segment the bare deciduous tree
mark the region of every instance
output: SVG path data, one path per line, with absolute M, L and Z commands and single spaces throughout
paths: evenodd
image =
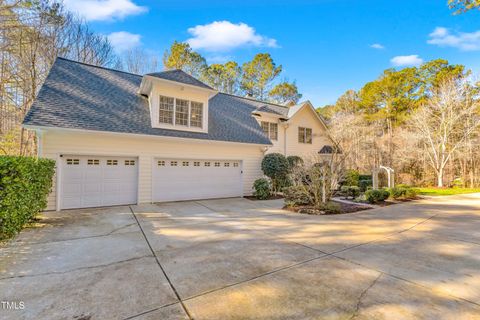
M 415 113 L 411 120 L 412 128 L 418 132 L 421 142 L 424 147 L 424 151 L 428 158 L 431 167 L 435 172 L 437 179 L 437 187 L 443 187 L 444 183 L 444 172 L 447 165 L 456 151 L 463 145 L 472 138 L 480 126 L 480 120 L 477 110 L 478 106 L 473 94 L 474 92 L 470 84 L 464 80 L 450 80 L 443 83 L 438 90 L 434 91 L 428 102 Z
M 116 67 L 117 68 L 128 72 L 142 75 L 148 73 L 159 71 L 159 62 L 157 56 L 148 53 L 144 50 L 139 48 L 135 48 L 124 53 L 119 59 L 119 61 Z
M 94 33 L 88 27 L 85 22 L 64 10 L 61 2 L 53 0 L 26 1 L 0 0 L 0 138 L 0 152 L 11 154 L 30 155 L 35 153 L 35 138 L 33 132 L 27 132 L 21 128 L 20 124 L 23 118 L 28 111 L 57 56 L 61 56 L 83 62 L 98 65 L 107 66 L 112 65 L 116 58 L 112 47 L 105 36 Z M 11 139 L 12 133 L 16 133 L 18 138 Z M 12 148 L 13 143 L 17 143 L 17 148 Z M 1 147 L 8 144 L 8 148 Z

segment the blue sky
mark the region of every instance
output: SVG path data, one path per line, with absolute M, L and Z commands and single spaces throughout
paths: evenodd
M 109 36 L 119 51 L 138 46 L 160 56 L 173 41 L 189 41 L 195 49 L 212 62 L 232 59 L 240 63 L 250 60 L 257 52 L 269 52 L 277 63 L 283 65 L 282 79 L 295 80 L 304 98 L 310 100 L 316 107 L 332 103 L 347 89 L 359 89 L 367 82 L 373 80 L 386 68 L 413 65 L 436 58 L 444 58 L 453 63 L 463 64 L 477 73 L 480 69 L 480 12 L 472 12 L 461 15 L 452 15 L 446 4 L 447 0 L 407 0 L 401 1 L 379 0 L 320 0 L 314 1 L 300 0 L 290 1 L 282 0 L 272 1 L 250 0 L 234 1 L 114 0 L 65 0 L 67 7 L 85 17 L 94 30 Z

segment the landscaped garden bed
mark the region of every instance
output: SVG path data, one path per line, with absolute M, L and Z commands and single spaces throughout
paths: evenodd
M 246 197 L 253 200 L 285 199 L 285 209 L 303 214 L 322 215 L 349 213 L 367 210 L 372 208 L 392 205 L 417 199 L 419 194 L 416 189 L 406 185 L 401 185 L 391 188 L 372 188 L 372 175 L 360 175 L 356 170 L 345 170 L 342 163 L 341 154 L 332 154 L 330 159 L 322 156 L 306 164 L 300 157 L 285 157 L 279 153 L 267 154 L 262 162 L 262 169 L 266 177 L 256 180 L 253 185 L 254 197 Z
M 371 209 L 371 207 L 363 205 L 358 204 L 354 204 L 339 202 L 333 200 L 328 203 L 322 208 L 316 208 L 310 205 L 286 206 L 283 208 L 289 211 L 303 214 L 318 215 L 324 215 L 339 214 L 352 213 L 366 210 Z

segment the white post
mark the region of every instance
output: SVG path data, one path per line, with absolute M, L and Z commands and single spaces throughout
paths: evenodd
M 374 169 L 372 173 L 372 185 L 373 189 L 378 189 L 378 169 Z

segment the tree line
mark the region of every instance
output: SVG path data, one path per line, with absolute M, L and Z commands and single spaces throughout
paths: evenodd
M 165 53 L 163 59 L 163 63 L 166 69 L 180 69 L 201 80 L 218 90 L 225 93 L 237 95 L 245 95 L 263 101 L 267 101 L 282 104 L 296 104 L 302 96 L 299 92 L 295 82 L 290 82 L 286 80 L 281 81 L 274 84 L 282 72 L 282 66 L 275 63 L 270 54 L 266 53 L 259 53 L 255 55 L 251 61 L 246 62 L 241 65 L 234 61 L 229 61 L 223 64 L 217 63 L 208 65 L 205 58 L 193 50 L 188 43 L 183 43 L 175 41 Z
M 400 69 L 387 69 L 375 80 L 367 83 L 359 90 L 348 90 L 333 104 L 317 110 L 328 122 L 333 136 L 344 152 L 348 153 L 348 167 L 367 173 L 381 165 L 392 167 L 396 172 L 398 182 L 406 184 L 448 186 L 454 185 L 474 187 L 480 185 L 480 123 L 479 88 L 472 76 L 472 72 L 461 65 L 453 65 L 442 59 L 437 59 L 415 67 Z

